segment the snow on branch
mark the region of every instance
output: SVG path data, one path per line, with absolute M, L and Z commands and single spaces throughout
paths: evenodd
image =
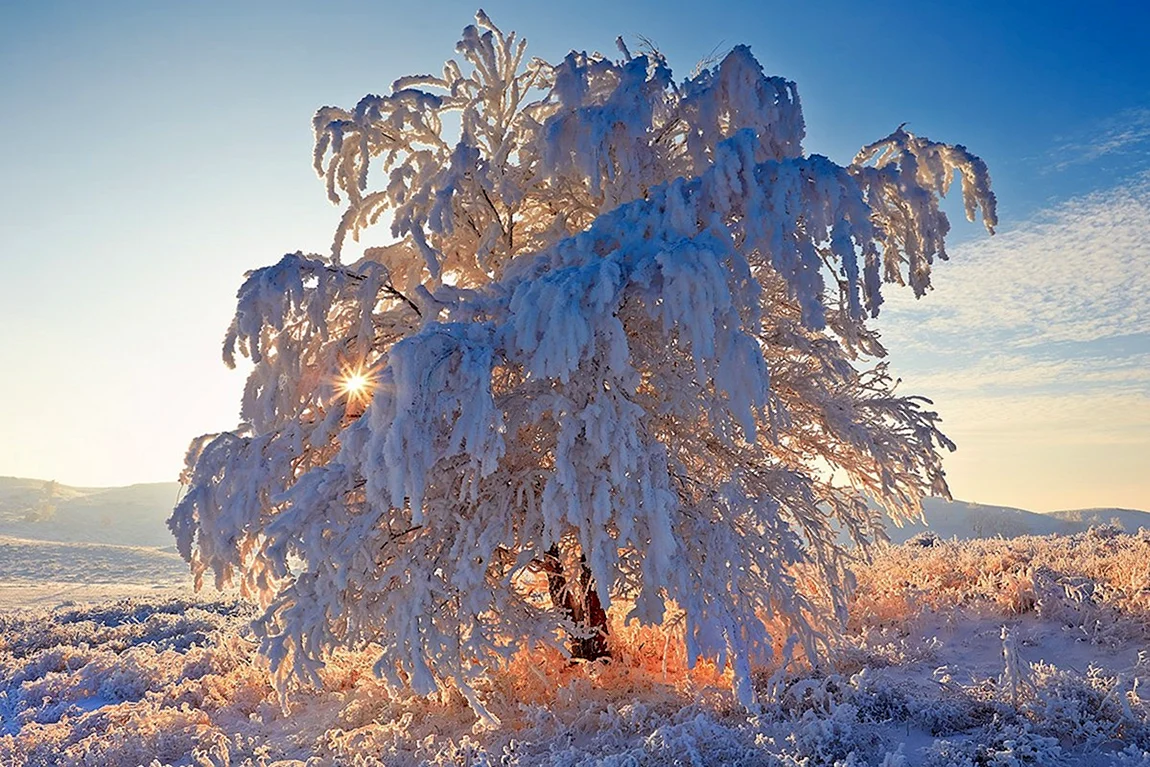
M 803 151 L 804 122 L 795 83 L 766 75 L 745 45 L 681 83 L 657 53 L 610 58 L 574 51 L 557 64 L 526 58 L 525 43 L 479 14 L 440 74 L 398 78 L 387 96 L 368 95 L 350 110 L 326 106 L 315 115 L 315 167 L 344 213 L 328 256 L 293 254 L 247 275 L 224 346 L 229 366 L 238 352 L 252 361 L 239 430 L 195 443 L 188 457 L 188 491 L 170 520 L 182 554 L 221 585 L 235 578 L 266 607 L 257 627 L 282 689 L 314 679 L 339 647 L 379 647 L 378 674 L 423 693 L 454 685 L 482 712 L 478 682 L 518 649 L 596 634 L 594 624 L 576 625 L 580 604 L 625 610 L 640 622 L 660 622 L 670 607 L 683 611 L 687 654 L 731 665 L 740 700 L 752 705 L 751 664 L 777 652 L 819 657 L 845 611 L 853 555 L 838 542 L 842 530 L 863 547 L 885 537 L 874 502 L 900 517 L 916 516 L 925 493 L 947 494 L 939 449 L 953 449 L 925 399 L 897 394 L 873 326 L 886 284 L 907 284 L 922 296 L 950 225 L 938 202 L 958 173 L 968 216 L 996 224 L 986 166 L 962 147 L 935 143 L 901 130 L 863 150 L 847 168 Z M 387 219 L 392 240 L 344 263 L 344 246 Z

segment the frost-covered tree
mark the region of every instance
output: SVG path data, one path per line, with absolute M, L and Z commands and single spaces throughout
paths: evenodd
M 804 123 L 794 82 L 765 75 L 747 47 L 736 47 L 717 65 L 677 82 L 659 53 L 631 54 L 620 39 L 618 57 L 573 52 L 556 64 L 526 57 L 524 42 L 497 29 L 481 11 L 439 76 L 404 77 L 349 110 L 325 106 L 315 115 L 315 165 L 333 202 L 346 206 L 329 255 L 291 254 L 246 276 L 223 351 L 229 366 L 238 352 L 254 362 L 243 400 L 241 428 L 194 442 L 171 526 L 198 581 L 210 570 L 219 586 L 234 582 L 267 607 L 256 627 L 280 685 L 311 680 L 337 647 L 377 647 L 377 674 L 425 694 L 452 683 L 482 712 L 473 684 L 488 666 L 539 642 L 591 658 L 607 652 L 605 609 L 624 609 L 628 620 L 660 622 L 671 604 L 683 613 L 688 656 L 731 664 L 740 699 L 751 701 L 750 664 L 773 653 L 820 655 L 846 603 L 849 559 L 838 530 L 864 545 L 884 535 L 872 500 L 898 517 L 916 516 L 924 493 L 947 494 L 938 448 L 952 448 L 923 399 L 896 393 L 874 328 L 885 284 L 906 285 L 923 296 L 950 224 L 938 201 L 958 175 L 968 217 L 996 223 L 986 166 L 962 147 L 936 143 L 901 130 L 865 148 L 846 168 L 803 150 Z M 347 244 L 379 221 L 390 222 L 390 242 L 346 258 Z

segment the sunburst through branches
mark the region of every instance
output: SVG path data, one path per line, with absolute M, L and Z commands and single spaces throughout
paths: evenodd
M 373 394 L 377 385 L 374 373 L 370 366 L 361 362 L 356 364 L 343 366 L 336 380 L 336 389 L 341 398 L 345 398 L 345 405 L 347 416 L 357 416 L 363 413 Z

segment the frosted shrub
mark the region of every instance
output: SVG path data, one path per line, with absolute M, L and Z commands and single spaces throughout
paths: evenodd
M 1029 725 L 1004 723 L 997 720 L 985 728 L 976 739 L 969 741 L 937 740 L 927 751 L 924 767 L 1056 767 L 1070 764 L 1055 738 L 1042 736 L 1033 732 Z
M 857 728 L 858 710 L 848 702 L 835 707 L 827 716 L 819 716 L 809 710 L 795 723 L 793 735 L 788 739 L 798 755 L 802 755 L 804 764 L 833 766 L 854 757 L 860 765 L 870 761 L 862 757 L 873 755 L 879 740 L 864 729 Z
M 999 687 L 1009 699 L 1012 706 L 1017 707 L 1021 696 L 1027 693 L 1033 693 L 1034 686 L 1030 678 L 1030 668 L 1018 655 L 1015 638 L 1006 626 L 1001 629 L 1002 651 L 1004 669 L 999 678 Z
M 1060 623 L 1085 643 L 1114 645 L 1150 635 L 1150 570 L 1145 566 L 1150 553 L 1150 540 L 1139 535 L 1101 536 L 1086 533 L 1063 537 L 1025 537 L 1004 541 L 988 540 L 944 543 L 934 547 L 900 546 L 886 550 L 879 565 L 862 564 L 855 570 L 859 584 L 852 597 L 850 629 L 864 638 L 877 630 L 914 623 L 915 617 L 934 610 L 965 606 L 990 615 L 1008 617 L 1031 612 L 1044 619 Z
M 1114 755 L 1112 763 L 1113 767 L 1150 767 L 1150 753 L 1141 749 L 1131 745 Z
M 245 355 L 252 363 L 237 430 L 196 440 L 188 454 L 187 492 L 169 522 L 196 578 L 237 584 L 265 607 L 257 629 L 281 691 L 297 681 L 314 683 L 337 648 L 372 648 L 387 683 L 426 695 L 453 686 L 484 712 L 476 692 L 486 673 L 524 647 L 564 644 L 583 659 L 608 653 L 606 611 L 625 600 L 631 618 L 650 625 L 679 609 L 686 656 L 731 666 L 740 701 L 753 702 L 752 661 L 824 653 L 829 631 L 846 616 L 848 554 L 837 541 L 839 527 L 863 546 L 883 536 L 869 497 L 897 516 L 915 517 L 925 493 L 947 493 L 938 448 L 951 448 L 926 400 L 896 393 L 872 319 L 891 283 L 925 294 L 950 225 L 938 202 L 957 174 L 967 216 L 996 224 L 986 165 L 964 149 L 895 130 L 843 166 L 803 151 L 804 123 L 795 83 L 765 74 L 747 47 L 737 46 L 716 65 L 678 82 L 659 53 L 633 54 L 620 40 L 618 57 L 573 52 L 555 64 L 526 57 L 525 43 L 479 14 L 440 74 L 400 77 L 385 95 L 367 95 L 352 109 L 324 107 L 315 114 L 315 167 L 344 212 L 329 254 L 291 254 L 246 276 L 223 350 L 227 363 Z M 390 234 L 361 249 L 353 243 L 390 221 Z
M 1128 640 L 1115 649 L 1105 644 L 1083 646 L 1093 665 L 1050 653 L 1068 645 L 1060 624 L 1035 612 L 1015 616 L 981 587 L 992 581 L 976 578 L 932 602 L 924 592 L 903 624 L 875 631 L 866 644 L 881 660 L 858 670 L 858 655 L 847 656 L 844 670 L 837 654 L 816 670 L 796 664 L 779 672 L 781 692 L 750 717 L 731 694 L 725 674 L 704 660 L 688 671 L 684 654 L 669 653 L 663 669 L 661 626 L 629 628 L 613 617 L 613 661 L 565 665 L 558 650 L 518 652 L 507 666 L 493 669 L 476 689 L 500 726 L 478 723 L 465 697 L 455 689 L 424 697 L 385 684 L 372 675 L 373 650 L 335 652 L 321 672 L 322 687 L 293 697 L 285 712 L 271 687 L 269 671 L 258 659 L 244 604 L 137 600 L 110 605 L 3 615 L 5 633 L 0 634 L 0 765 L 18 767 L 61 764 L 134 767 L 144 765 L 317 763 L 375 765 L 687 765 L 900 765 L 924 765 L 1134 765 L 1150 763 L 1150 710 L 1145 701 L 1145 641 L 1134 629 L 1147 624 L 1139 596 L 1115 589 L 1145 567 L 1148 541 L 1130 535 L 1095 542 L 1054 538 L 982 542 L 973 553 L 939 561 L 940 552 L 905 546 L 884 550 L 859 574 L 862 588 L 873 587 L 872 578 L 890 574 L 903 589 L 933 579 L 950 583 L 943 566 L 976 573 L 978 565 L 1015 567 L 1019 549 L 1060 580 L 1089 579 Z M 1026 680 L 1013 707 L 1008 688 L 992 676 L 1006 669 L 1000 640 L 1002 624 L 1011 624 L 1017 674 Z M 194 644 L 174 641 L 166 632 L 182 611 L 203 636 Z M 940 644 L 919 630 L 922 621 L 951 626 Z M 1045 634 L 1049 663 L 1025 661 L 1038 656 L 1028 637 Z M 30 645 L 14 640 L 35 635 L 52 638 Z M 862 641 L 848 630 L 839 643 Z
M 1043 733 L 1061 738 L 1066 743 L 1094 746 L 1116 740 L 1128 742 L 1150 748 L 1150 729 L 1146 728 L 1147 707 L 1137 695 L 1138 681 L 1104 674 L 1096 667 L 1089 667 L 1085 675 L 1074 674 L 1047 663 L 1034 664 L 1035 694 L 1022 710 Z

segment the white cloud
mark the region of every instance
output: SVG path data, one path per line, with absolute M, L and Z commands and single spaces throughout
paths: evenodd
M 1089 342 L 1150 333 L 1150 176 L 1143 175 L 1130 185 L 1070 201 L 1012 231 L 959 246 L 949 262 L 937 263 L 933 277 L 936 289 L 919 302 L 908 296 L 906 291 L 890 290 L 879 324 L 892 344 L 937 349 L 1008 345 L 1017 348 L 1057 342 Z
M 1120 357 L 1093 356 L 1071 359 L 1037 358 L 1007 351 L 989 352 L 975 348 L 974 354 L 964 355 L 940 363 L 916 365 L 915 386 L 937 395 L 975 395 L 1018 394 L 1022 392 L 1060 392 L 1102 389 L 1112 392 L 1139 393 L 1150 392 L 1150 353 L 1141 353 Z
M 1097 124 L 1091 134 L 1062 142 L 1053 152 L 1054 170 L 1063 170 L 1073 165 L 1089 163 L 1109 155 L 1122 154 L 1141 149 L 1145 153 L 1146 144 L 1150 144 L 1150 108 L 1136 108 L 1126 110 Z
M 930 396 L 944 419 L 944 430 L 959 444 L 959 452 L 947 461 L 953 493 L 962 498 L 1048 509 L 1093 505 L 1115 505 L 1150 509 L 1150 174 L 1144 174 L 1127 185 L 1063 203 L 1013 230 L 956 247 L 950 262 L 936 265 L 933 279 L 937 288 L 920 301 L 893 289 L 877 323 L 892 354 L 893 369 L 904 379 L 906 391 Z

